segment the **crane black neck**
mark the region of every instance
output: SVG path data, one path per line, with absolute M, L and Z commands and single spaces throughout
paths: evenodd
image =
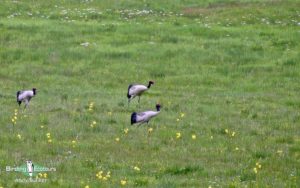
M 147 87 L 150 88 L 153 83 L 151 82 L 150 81 Z

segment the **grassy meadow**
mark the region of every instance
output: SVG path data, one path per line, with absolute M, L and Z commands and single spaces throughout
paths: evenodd
M 98 1 L 94 0 L 44 1 L 23 0 L 19 1 L 1 0 L 0 6 L 0 187 L 80 187 L 85 188 L 108 187 L 154 187 L 163 188 L 186 187 L 291 187 L 295 188 L 300 186 L 300 50 L 300 0 L 294 0 L 206 0 L 124 0 Z M 19 172 L 6 172 L 6 166 L 17 167 L 25 164 L 28 159 L 41 166 L 57 168 L 55 172 L 43 172 L 34 177 L 46 181 L 42 183 L 22 183 L 15 180 L 30 178 Z M 156 102 L 162 105 L 161 114 L 151 120 L 149 125 L 130 126 L 130 114 L 135 111 L 154 110 Z M 140 106 L 135 98 L 127 107 L 127 88 L 130 83 L 147 84 L 150 79 L 156 83 L 142 96 Z M 38 92 L 25 111 L 16 103 L 16 91 L 37 87 Z

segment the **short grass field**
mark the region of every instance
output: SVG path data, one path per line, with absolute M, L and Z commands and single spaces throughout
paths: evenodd
M 1 0 L 0 8 L 0 187 L 71 187 L 91 188 L 106 187 L 136 187 L 163 188 L 186 187 L 205 188 L 226 187 L 230 188 L 249 187 L 300 187 L 300 10 L 300 0 L 163 0 L 63 0 L 41 1 L 25 0 Z M 162 105 L 161 113 L 147 124 L 130 126 L 130 113 L 155 109 L 156 102 Z M 132 83 L 147 84 L 150 79 L 156 82 L 142 97 L 139 105 L 137 98 L 127 105 L 127 86 Z M 32 160 L 35 166 L 52 167 L 57 171 L 36 173 L 31 179 L 22 172 L 7 171 L 7 166 L 18 167 L 26 164 L 26 160 Z M 37 87 L 37 93 L 26 110 L 16 102 L 16 91 Z M 19 182 L 29 179 L 33 182 Z

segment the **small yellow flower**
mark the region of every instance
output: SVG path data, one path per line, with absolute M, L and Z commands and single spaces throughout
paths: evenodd
M 16 136 L 20 139 L 21 139 L 21 135 L 19 134 Z
M 52 143 L 52 139 L 48 139 L 48 143 Z
M 45 178 L 47 178 L 47 173 L 44 173 L 43 176 Z
M 258 168 L 261 169 L 261 165 L 259 163 Z
M 180 116 L 182 118 L 186 115 L 183 113 L 181 113 Z
M 126 180 L 121 180 L 120 183 L 122 186 L 125 186 L 127 182 Z
M 89 185 L 87 185 L 83 188 L 89 188 Z
M 256 175 L 258 171 L 256 167 L 254 168 L 253 169 L 253 170 Z
M 18 109 L 15 109 L 15 112 L 18 112 Z
M 13 118 L 10 120 L 14 123 L 15 123 L 15 119 Z
M 114 139 L 116 140 L 114 141 L 119 142 L 120 140 L 120 138 L 118 137 Z
M 213 136 L 211 134 L 210 139 L 213 139 Z
M 128 134 L 129 129 L 127 128 L 125 128 L 124 131 L 125 134 Z
M 43 130 L 44 126 L 43 125 L 40 126 Z
M 73 139 L 72 144 L 76 144 L 76 141 L 74 140 Z
M 103 179 L 105 182 L 108 178 L 107 177 L 103 177 Z
M 103 171 L 99 171 L 96 175 L 97 178 L 102 179 L 103 178 L 102 173 L 103 175 Z
M 176 138 L 179 139 L 181 138 L 181 133 L 179 132 L 176 133 Z
M 149 135 L 151 132 L 152 134 L 153 128 L 149 128 L 148 131 Z
M 108 112 L 108 115 L 111 116 L 112 114 L 112 112 Z
M 39 172 L 38 177 L 42 178 L 44 176 L 42 175 L 44 174 L 40 173 Z
M 192 136 L 193 141 L 194 140 L 196 139 L 196 135 L 194 133 Z
M 277 150 L 278 155 L 279 154 L 282 154 L 284 152 L 281 150 Z
M 14 116 L 14 119 L 17 120 L 17 116 Z
M 234 149 L 237 151 L 240 149 L 237 147 Z
M 175 120 L 178 122 L 181 120 L 178 118 Z
M 233 131 L 231 135 L 233 137 L 234 137 L 236 133 Z
M 261 163 L 260 165 L 258 161 L 256 164 L 256 168 L 257 166 L 259 170 L 261 167 Z
M 139 171 L 140 171 L 140 168 L 136 166 L 135 165 L 134 170 Z
M 229 133 L 228 129 L 225 129 L 225 133 L 229 134 L 227 133 Z

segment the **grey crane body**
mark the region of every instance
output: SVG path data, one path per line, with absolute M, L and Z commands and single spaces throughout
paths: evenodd
M 152 118 L 156 116 L 160 113 L 160 106 L 158 103 L 156 106 L 157 111 L 147 111 L 136 113 L 138 112 L 133 112 L 131 115 L 131 125 L 135 124 L 136 123 L 140 123 L 140 124 L 144 123 L 148 123 L 150 120 Z
M 25 103 L 25 107 L 23 108 L 26 108 L 27 107 L 29 103 L 33 96 L 34 97 L 36 94 L 36 88 L 31 89 L 33 90 L 29 90 L 19 91 L 17 93 L 17 101 L 19 105 L 20 106 L 23 101 Z
M 128 87 L 127 97 L 128 99 L 128 104 L 129 104 L 131 100 L 137 96 L 139 97 L 138 103 L 139 101 L 140 103 L 140 97 L 143 93 L 149 89 L 150 89 L 151 85 L 155 83 L 153 81 L 149 81 L 148 86 L 143 85 L 139 84 L 130 84 Z

